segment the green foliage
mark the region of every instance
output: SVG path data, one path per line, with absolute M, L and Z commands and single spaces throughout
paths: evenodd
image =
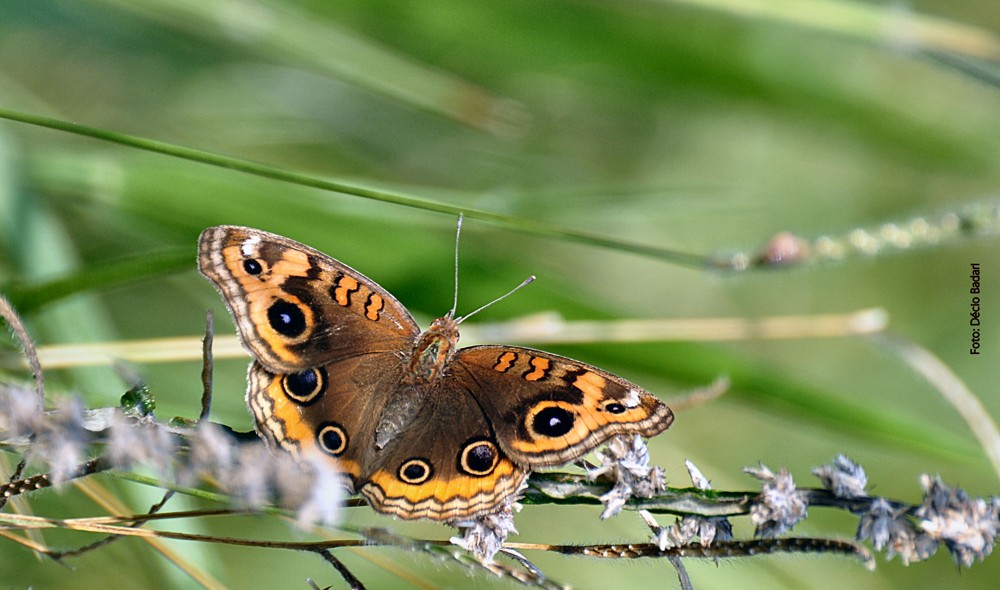
M 811 240 L 826 235 L 845 242 L 853 229 L 939 216 L 996 195 L 1000 172 L 1000 90 L 990 79 L 1000 55 L 1000 22 L 992 2 L 922 2 L 911 13 L 892 5 L 800 0 L 768 14 L 751 2 L 386 2 L 92 0 L 84 3 L 6 0 L 0 20 L 0 111 L 16 121 L 0 121 L 0 289 L 17 305 L 39 345 L 201 335 L 205 308 L 216 311 L 218 336 L 234 333 L 216 293 L 196 272 L 195 242 L 203 227 L 223 223 L 250 225 L 289 236 L 347 262 L 391 291 L 425 323 L 451 306 L 454 216 L 465 210 L 459 312 L 470 311 L 534 273 L 539 281 L 476 317 L 477 321 L 499 321 L 548 310 L 572 319 L 742 317 L 842 313 L 875 306 L 888 310 L 892 329 L 936 354 L 977 393 L 992 416 L 1000 415 L 995 378 L 1000 338 L 995 225 L 915 248 L 896 248 L 804 267 L 731 273 L 711 269 L 715 255 L 755 250 L 783 230 Z M 607 368 L 668 399 L 728 373 L 734 391 L 717 401 L 680 413 L 674 426 L 649 446 L 674 487 L 688 486 L 681 462 L 691 458 L 719 490 L 753 488 L 739 468 L 762 461 L 801 474 L 843 452 L 865 466 L 879 494 L 915 501 L 919 473 L 935 473 L 976 495 L 994 495 L 998 479 L 967 427 L 936 391 L 885 350 L 857 337 L 769 341 L 595 343 L 546 347 Z M 881 559 L 874 575 L 841 559 L 764 557 L 725 567 L 689 565 L 696 587 L 995 587 L 997 558 L 962 572 L 943 554 L 907 568 Z M 11 543 L 0 544 L 0 569 L 12 586 L 190 588 L 192 581 L 140 540 L 128 539 L 71 561 L 71 571 Z M 296 587 L 308 575 L 323 587 L 342 583 L 328 566 L 312 556 L 173 542 L 168 546 L 230 587 Z M 645 541 L 649 531 L 632 513 L 599 523 L 597 507 L 528 506 L 518 517 L 519 540 L 558 543 Z M 552 578 L 588 588 L 668 586 L 674 575 L 665 563 L 647 566 L 546 555 L 529 555 Z M 397 587 L 389 561 L 431 586 L 469 585 L 467 572 L 396 552 L 358 552 L 342 559 L 369 587 Z M 134 366 L 157 401 L 158 417 L 198 416 L 201 390 L 198 362 Z M 91 407 L 113 406 L 130 385 L 107 367 L 47 371 L 49 393 L 82 392 Z M 243 399 L 245 361 L 218 361 L 212 419 L 240 431 L 251 428 Z M 260 537 L 288 535 L 281 521 L 226 519 L 197 523 L 207 533 Z M 969 355 L 969 264 L 983 266 L 982 356 Z M 32 499 L 32 512 L 54 516 L 93 515 L 94 506 L 78 490 Z M 386 520 L 361 507 L 347 513 L 352 526 L 382 526 L 407 535 L 448 538 L 443 527 Z M 156 492 L 130 482 L 106 481 L 135 513 L 157 500 Z M 854 535 L 853 524 L 834 520 L 820 534 Z M 180 497 L 174 509 L 215 506 Z M 52 537 L 70 547 L 83 543 L 69 535 Z

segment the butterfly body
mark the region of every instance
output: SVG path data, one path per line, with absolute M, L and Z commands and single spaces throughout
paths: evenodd
M 284 237 L 245 227 L 219 226 L 204 230 L 199 243 L 199 269 L 216 285 L 234 317 L 242 341 L 255 359 L 249 368 L 247 400 L 262 436 L 272 445 L 299 455 L 315 451 L 331 459 L 350 479 L 352 486 L 378 511 L 408 519 L 419 518 L 453 522 L 492 512 L 516 494 L 530 470 L 574 461 L 617 434 L 657 435 L 668 427 L 674 417 L 668 408 L 645 390 L 603 370 L 557 355 L 521 347 L 488 345 L 458 349 L 458 322 L 449 313 L 421 332 L 407 309 L 375 282 L 333 258 Z

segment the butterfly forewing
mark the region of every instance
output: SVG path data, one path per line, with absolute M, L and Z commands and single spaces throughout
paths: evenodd
M 674 418 L 670 409 L 653 395 L 636 385 L 603 370 L 568 358 L 532 349 L 504 346 L 477 346 L 460 350 L 453 362 L 455 379 L 476 384 L 469 390 L 476 398 L 496 430 L 498 440 L 506 453 L 518 463 L 533 468 L 564 464 L 580 457 L 615 436 L 636 434 L 646 437 L 656 435 L 668 428 Z
M 215 283 L 232 313 L 244 344 L 259 361 L 274 372 L 292 372 L 322 365 L 337 359 L 373 352 L 397 352 L 410 346 L 419 329 L 407 310 L 386 291 L 362 274 L 318 251 L 283 237 L 257 230 L 235 226 L 218 226 L 204 230 L 199 241 L 199 265 L 202 273 Z

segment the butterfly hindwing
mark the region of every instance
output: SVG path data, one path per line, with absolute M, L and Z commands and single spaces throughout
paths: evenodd
M 369 355 L 350 358 L 323 366 L 294 373 L 274 374 L 255 361 L 248 371 L 247 401 L 256 421 L 258 431 L 271 445 L 300 456 L 310 452 L 331 461 L 350 478 L 354 488 L 375 459 L 374 434 L 376 422 L 371 417 L 377 415 L 385 405 L 388 396 L 398 384 L 402 366 L 396 358 L 384 358 Z
M 475 399 L 465 388 L 466 384 L 442 379 L 423 399 L 402 436 L 378 452 L 378 456 L 370 471 L 363 474 L 364 483 L 359 490 L 377 510 L 405 518 L 428 518 L 445 521 L 454 521 L 493 511 L 506 499 L 513 496 L 526 476 L 526 471 L 507 457 L 498 443 L 496 433 Z M 408 386 L 404 385 L 395 395 L 406 396 Z

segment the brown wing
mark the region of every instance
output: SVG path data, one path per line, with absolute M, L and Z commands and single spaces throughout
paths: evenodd
M 427 393 L 407 426 L 380 451 L 375 444 L 375 426 L 388 398 L 407 395 L 398 383 L 403 367 L 397 358 L 370 354 L 368 358 L 354 358 L 293 374 L 272 374 L 256 361 L 249 370 L 247 399 L 261 434 L 270 443 L 298 456 L 317 451 L 328 458 L 351 479 L 353 488 L 362 494 L 377 511 L 409 519 L 426 518 L 439 521 L 459 521 L 493 511 L 519 488 L 527 473 L 513 462 L 498 447 L 495 433 L 471 394 L 453 383 Z
M 508 498 L 518 491 L 526 475 L 525 471 L 507 457 L 497 443 L 496 434 L 466 384 L 444 380 L 424 397 L 408 427 L 386 447 L 377 452 L 371 469 L 362 474 L 359 490 L 376 510 L 408 519 L 423 518 L 449 522 L 460 521 L 494 511 Z M 407 394 L 402 388 L 393 397 Z
M 568 358 L 532 349 L 504 346 L 477 346 L 460 350 L 452 362 L 452 372 L 455 379 L 475 383 L 472 391 L 496 431 L 498 442 L 504 452 L 520 465 L 533 468 L 564 464 L 580 457 L 616 435 L 638 434 L 647 437 L 661 433 L 671 425 L 674 416 L 668 407 L 642 388 L 603 370 Z
M 252 363 L 248 372 L 247 402 L 256 420 L 258 432 L 270 443 L 298 456 L 315 451 L 328 458 L 356 484 L 374 460 L 374 434 L 376 419 L 386 402 L 386 397 L 396 389 L 403 366 L 395 354 L 380 353 L 350 358 L 323 366 L 295 373 L 277 374 L 270 372 L 257 362 Z
M 199 239 L 199 268 L 221 293 L 232 314 L 244 345 L 271 372 L 296 372 L 360 354 L 408 350 L 419 330 L 409 313 L 393 296 L 362 274 L 316 250 L 287 238 L 250 228 L 235 226 L 219 226 L 206 229 Z

